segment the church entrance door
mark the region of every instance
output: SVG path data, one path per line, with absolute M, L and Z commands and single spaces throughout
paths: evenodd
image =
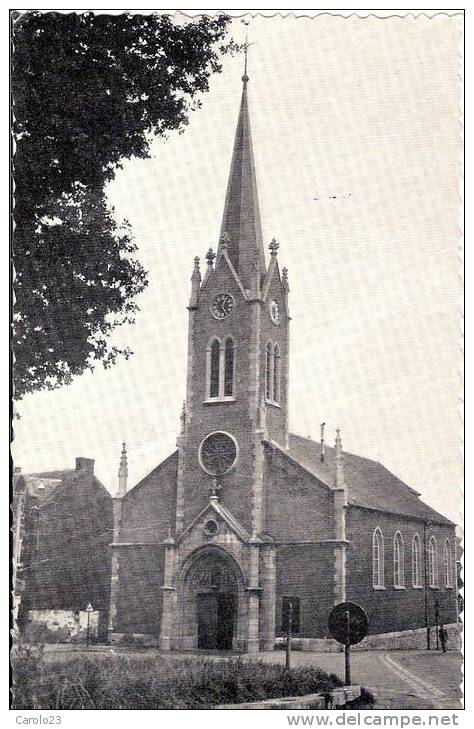
M 197 597 L 198 619 L 198 648 L 203 649 L 231 650 L 233 643 L 236 603 L 234 593 L 198 593 Z

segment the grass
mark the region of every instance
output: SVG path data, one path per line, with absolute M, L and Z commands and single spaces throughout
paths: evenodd
M 238 658 L 219 661 L 203 658 L 167 659 L 163 657 L 140 655 L 115 655 L 103 656 L 91 654 L 68 660 L 42 661 L 41 651 L 24 647 L 16 650 L 12 658 L 14 683 L 13 709 L 204 709 L 219 704 L 241 703 L 285 696 L 298 696 L 314 693 L 326 694 L 343 683 L 333 674 L 328 674 L 314 666 L 297 667 L 287 671 L 283 666 Z

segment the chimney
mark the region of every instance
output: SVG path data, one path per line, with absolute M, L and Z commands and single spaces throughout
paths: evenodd
M 127 490 L 127 483 L 128 473 L 127 458 L 126 443 L 122 442 L 122 449 L 119 470 L 118 474 L 119 484 L 117 495 L 122 496 L 126 494 Z
M 320 458 L 321 462 L 325 462 L 325 445 L 324 436 L 325 422 L 324 422 L 320 424 L 321 432 L 321 449 Z
M 94 459 L 87 458 L 83 457 L 76 457 L 76 469 L 75 467 L 76 472 L 80 470 L 84 470 L 90 473 L 94 474 Z

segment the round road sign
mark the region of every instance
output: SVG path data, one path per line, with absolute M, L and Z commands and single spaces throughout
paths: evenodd
M 368 621 L 366 613 L 360 606 L 355 603 L 349 602 L 341 602 L 332 609 L 328 619 L 328 624 L 331 635 L 340 643 L 346 645 L 353 645 L 358 643 L 367 635 L 368 625 Z

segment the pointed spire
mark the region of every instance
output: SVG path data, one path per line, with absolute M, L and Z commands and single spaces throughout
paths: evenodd
M 255 254 L 257 252 L 262 272 L 265 273 L 265 262 L 257 188 L 248 108 L 247 91 L 248 75 L 245 61 L 242 96 L 236 132 L 221 229 L 221 239 L 226 232 L 228 236 L 227 247 L 229 257 L 245 288 L 250 288 L 252 276 Z M 222 252 L 222 245 L 220 241 L 218 254 Z
M 122 496 L 126 494 L 127 490 L 128 468 L 127 462 L 127 458 L 126 443 L 122 442 L 122 448 L 119 469 L 118 475 L 119 483 L 117 495 Z
M 216 255 L 211 246 L 208 250 L 206 254 L 207 266 L 206 272 L 203 281 L 203 285 L 204 285 L 213 271 L 214 270 L 213 266 Z
M 189 303 L 189 307 L 196 307 L 198 303 L 200 287 L 201 285 L 201 276 L 199 264 L 199 258 L 197 255 L 194 259 L 194 265 L 193 272 L 191 278 L 191 294 Z
M 344 473 L 344 462 L 342 452 L 342 443 L 340 433 L 340 429 L 339 426 L 336 430 L 335 451 L 335 486 L 338 488 L 342 488 L 345 486 Z

